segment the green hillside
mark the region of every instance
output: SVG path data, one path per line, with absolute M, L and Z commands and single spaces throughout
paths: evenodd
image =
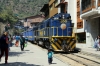
M 12 12 L 14 16 L 17 16 L 19 18 L 25 18 L 26 17 L 35 15 L 40 14 L 40 10 L 42 6 L 43 7 L 44 4 L 48 3 L 49 0 L 0 0 L 0 12 L 3 11 L 3 10 Z

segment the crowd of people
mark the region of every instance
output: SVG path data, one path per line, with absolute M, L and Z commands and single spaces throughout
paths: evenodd
M 9 34 L 7 33 L 9 32 L 4 32 L 0 38 L 0 49 L 1 53 L 0 54 L 0 62 L 1 60 L 1 59 L 5 52 L 5 64 L 9 63 L 8 62 L 7 59 L 8 61 L 8 56 L 10 48 L 10 46 L 11 48 L 13 44 L 12 43 L 13 39 L 17 40 L 16 41 L 14 45 L 17 47 L 18 47 L 20 43 L 20 47 L 21 51 L 24 51 L 25 43 L 27 44 L 28 38 L 27 37 L 23 37 L 23 35 L 13 37 Z M 94 43 L 94 49 L 95 47 L 97 51 L 100 51 L 100 36 L 97 36 Z M 48 63 L 51 64 L 53 60 L 53 53 L 51 49 L 48 49 L 48 54 L 47 52 L 48 56 Z
M 22 51 L 24 51 L 25 44 L 27 44 L 28 38 L 27 37 L 23 37 L 23 35 L 12 37 L 12 36 L 7 33 L 9 32 L 4 32 L 2 36 L 0 38 L 0 52 L 1 50 L 0 57 L 0 62 L 1 60 L 1 59 L 5 52 L 5 64 L 9 63 L 8 62 L 8 56 L 10 49 L 11 46 L 12 48 L 12 45 L 16 45 L 14 46 L 18 47 L 20 43 L 21 52 Z M 53 58 L 53 53 L 51 49 L 48 49 L 48 54 L 47 52 L 48 58 L 48 63 L 51 64 L 52 64 Z M 16 40 L 15 44 L 11 44 L 13 43 L 12 42 L 14 38 Z

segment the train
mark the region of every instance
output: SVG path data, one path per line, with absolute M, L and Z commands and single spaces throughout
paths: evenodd
M 38 45 L 39 45 L 48 49 L 52 49 L 54 51 L 63 51 L 65 52 L 74 51 L 76 47 L 76 39 L 75 32 L 74 23 L 72 23 L 71 16 L 70 14 L 66 13 L 58 13 L 53 16 L 37 24 L 36 26 L 29 30 L 23 32 L 23 35 L 28 37 L 28 40 L 33 42 L 37 44 Z

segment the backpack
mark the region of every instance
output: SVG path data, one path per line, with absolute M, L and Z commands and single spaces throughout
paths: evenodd
M 1 44 L 6 41 L 2 35 L 0 38 L 0 44 Z
M 25 38 L 21 37 L 20 38 L 21 43 L 25 43 Z
M 4 38 L 3 34 L 0 38 L 0 48 L 2 45 L 3 44 L 7 41 L 4 39 Z

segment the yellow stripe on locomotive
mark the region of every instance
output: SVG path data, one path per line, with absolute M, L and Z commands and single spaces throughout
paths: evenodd
M 52 38 L 51 44 L 54 51 L 74 51 L 74 50 L 76 47 L 76 38 L 74 37 L 69 37 L 65 36 L 67 37 L 62 37 L 58 36 L 60 37 L 54 36 Z M 64 43 L 64 41 L 65 41 L 65 42 Z

